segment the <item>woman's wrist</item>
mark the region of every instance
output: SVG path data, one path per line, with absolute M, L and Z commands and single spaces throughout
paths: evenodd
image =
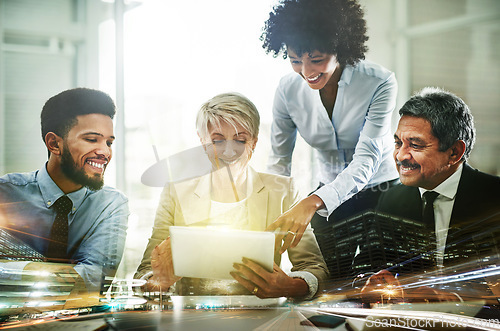
M 312 209 L 314 209 L 314 211 L 325 208 L 325 205 L 322 199 L 318 196 L 314 194 L 312 194 L 303 200 L 303 201 L 307 201 L 307 205 Z

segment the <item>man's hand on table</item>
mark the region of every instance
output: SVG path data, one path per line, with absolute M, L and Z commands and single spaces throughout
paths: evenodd
M 72 286 L 72 292 L 75 291 L 85 290 L 85 285 L 84 281 L 78 273 L 74 269 L 72 264 L 41 262 L 29 262 L 24 268 L 22 278 L 23 281 L 33 281 L 41 283 L 45 282 L 48 283 L 57 283 L 61 286 Z
M 404 299 L 404 293 L 401 287 L 399 280 L 395 277 L 388 271 L 384 269 L 380 271 L 369 277 L 364 286 L 361 290 L 361 295 L 362 301 L 366 303 L 370 303 L 379 302 L 384 300 L 399 300 Z
M 31 262 L 25 266 L 23 270 L 22 281 L 34 282 L 34 286 L 39 286 L 41 292 L 45 286 L 53 295 L 59 292 L 60 295 L 52 296 L 50 300 L 64 300 L 64 309 L 69 309 L 83 307 L 90 307 L 99 303 L 99 292 L 90 293 L 85 285 L 85 280 L 73 269 L 74 265 L 70 264 L 42 262 Z
M 422 302 L 444 302 L 461 301 L 461 298 L 454 293 L 444 291 L 426 286 L 421 286 L 414 288 L 410 288 L 403 290 L 399 280 L 386 270 L 381 270 L 369 278 L 361 291 L 361 297 L 363 302 L 367 303 L 382 302 L 385 300 L 394 300 L 417 303 Z

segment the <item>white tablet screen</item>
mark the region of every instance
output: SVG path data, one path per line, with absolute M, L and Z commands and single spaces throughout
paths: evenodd
M 268 232 L 216 229 L 191 227 L 171 226 L 170 231 L 174 271 L 177 276 L 188 277 L 220 279 L 233 279 L 229 273 L 233 269 L 233 263 L 241 263 L 243 257 L 253 260 L 269 271 L 273 270 L 274 249 L 275 237 L 273 233 Z

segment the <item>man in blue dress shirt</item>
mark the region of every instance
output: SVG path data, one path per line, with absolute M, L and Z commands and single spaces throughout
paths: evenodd
M 128 201 L 124 194 L 113 188 L 103 185 L 104 172 L 112 157 L 111 145 L 115 139 L 113 131 L 113 118 L 115 114 L 115 104 L 109 96 L 101 91 L 84 88 L 75 88 L 61 93 L 49 99 L 43 107 L 41 115 L 42 138 L 48 150 L 48 162 L 38 170 L 30 173 L 13 173 L 0 177 L 0 229 L 33 249 L 34 253 L 38 253 L 46 257 L 48 261 L 74 263 L 74 271 L 84 280 L 87 291 L 101 291 L 105 277 L 114 276 L 122 256 L 126 235 L 128 213 Z M 14 268 L 28 270 L 41 270 L 55 265 L 32 262 L 9 262 Z M 66 211 L 58 215 L 58 199 L 65 196 Z M 12 253 L 8 254 L 0 251 L 0 256 L 13 258 Z

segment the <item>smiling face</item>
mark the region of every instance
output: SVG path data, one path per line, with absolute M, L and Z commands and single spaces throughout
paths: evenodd
M 300 56 L 292 49 L 288 48 L 287 52 L 292 66 L 293 70 L 303 77 L 311 88 L 318 90 L 324 88 L 330 80 L 336 71 L 340 71 L 340 66 L 335 55 L 332 54 L 322 53 L 316 50 L 311 53 L 305 53 Z
M 113 123 L 111 118 L 105 115 L 99 114 L 77 115 L 77 124 L 71 128 L 66 136 L 63 140 L 63 147 L 60 164 L 62 173 L 75 184 L 88 187 L 94 190 L 100 189 L 103 184 L 103 178 L 105 170 L 112 156 L 112 151 L 111 146 L 115 138 L 113 132 Z
M 202 137 L 201 141 L 205 146 L 210 159 L 214 162 L 217 167 L 224 165 L 230 166 L 231 170 L 237 171 L 239 173 L 245 169 L 251 157 L 252 151 L 256 145 L 257 139 L 252 137 L 252 135 L 241 125 L 237 123 L 233 126 L 227 122 L 222 120 L 219 127 L 209 124 L 208 127 L 208 137 Z
M 439 141 L 432 133 L 431 125 L 429 121 L 422 118 L 405 115 L 401 117 L 397 130 L 394 136 L 395 140 L 395 146 L 394 155 L 401 182 L 405 185 L 426 188 L 424 189 L 432 190 L 450 176 L 456 169 L 459 158 L 464 153 L 462 152 L 458 157 L 454 146 L 445 151 L 439 151 Z

